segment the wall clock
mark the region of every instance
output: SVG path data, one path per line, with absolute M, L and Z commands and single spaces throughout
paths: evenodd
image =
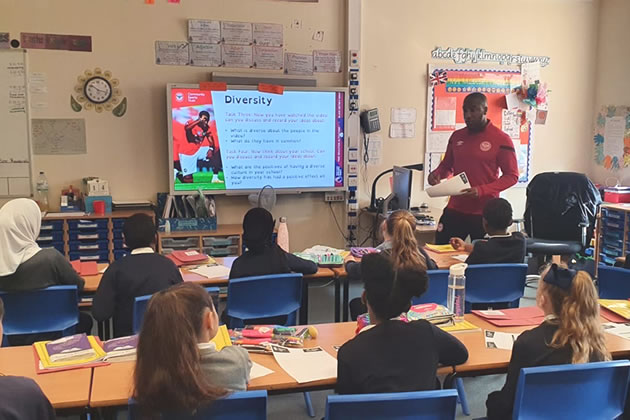
M 116 117 L 121 117 L 126 113 L 127 107 L 127 101 L 126 97 L 122 97 L 122 91 L 119 86 L 119 80 L 112 77 L 111 71 L 107 70 L 104 71 L 99 68 L 92 70 L 87 70 L 81 75 L 77 76 L 77 83 L 74 88 L 75 97 L 71 94 L 71 107 L 75 112 L 79 112 L 84 109 L 89 111 L 93 109 L 98 113 L 105 111 L 111 111 Z

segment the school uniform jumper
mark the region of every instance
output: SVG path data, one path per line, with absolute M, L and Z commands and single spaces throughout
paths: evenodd
M 526 240 L 522 233 L 517 232 L 507 235 L 502 235 L 488 236 L 487 239 L 476 241 L 471 252 L 466 261 L 469 264 L 489 264 L 512 263 L 523 263 L 526 255 Z

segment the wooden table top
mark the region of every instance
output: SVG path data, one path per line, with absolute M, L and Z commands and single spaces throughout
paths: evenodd
M 207 278 L 191 271 L 185 266 L 181 267 L 184 280 L 185 281 L 197 282 L 204 286 L 224 286 L 228 284 L 228 277 L 226 276 L 214 278 Z M 102 278 L 102 273 L 91 276 L 84 276 L 85 284 L 84 289 L 84 293 L 95 293 Z M 304 278 L 309 279 L 334 278 L 336 273 L 332 269 L 328 268 L 319 267 L 317 273 L 310 275 L 305 275 Z M 236 257 L 218 257 L 213 259 L 219 264 L 231 267 L 231 266 Z M 97 265 L 100 270 L 108 266 L 105 262 Z M 194 267 L 199 264 L 195 264 L 188 267 Z
M 35 370 L 33 346 L 20 346 L 18 347 L 6 347 L 0 348 L 0 373 L 7 375 L 28 377 L 34 380 L 40 387 L 55 409 L 87 407 L 89 400 L 92 375 L 92 368 L 88 368 L 42 374 L 37 374 Z
M 465 318 L 481 329 L 468 332 L 458 332 L 453 334 L 468 348 L 469 358 L 467 362 L 456 367 L 456 371 L 464 375 L 473 375 L 506 372 L 512 352 L 506 350 L 486 348 L 482 330 L 489 329 L 494 331 L 519 332 L 534 328 L 534 326 L 501 328 L 492 325 L 469 313 Z M 94 407 L 121 405 L 125 405 L 131 393 L 134 362 L 123 362 L 104 367 L 94 368 L 94 372 L 90 405 Z M 249 385 L 250 390 L 264 390 L 280 392 L 297 392 L 304 390 L 334 388 L 337 378 L 307 383 L 299 384 L 284 371 L 276 362 L 273 355 L 257 354 L 250 354 L 251 360 L 274 371 L 272 374 L 252 380 Z M 356 325 L 353 321 L 344 323 L 322 324 L 316 326 L 319 332 L 318 338 L 304 341 L 306 347 L 320 346 L 336 358 L 337 351 L 332 346 L 339 346 L 354 337 Z M 630 357 L 630 341 L 610 334 L 606 334 L 607 346 L 615 359 Z M 446 374 L 452 372 L 452 367 L 445 366 L 438 369 L 438 374 Z

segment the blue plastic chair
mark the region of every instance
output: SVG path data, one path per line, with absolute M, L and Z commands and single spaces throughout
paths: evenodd
M 369 420 L 373 419 L 404 420 L 451 420 L 455 419 L 456 413 L 457 395 L 455 390 L 437 390 L 435 391 L 425 391 L 411 392 L 350 395 L 329 395 L 327 399 L 325 420 Z
M 144 314 L 146 310 L 149 301 L 152 295 L 145 295 L 134 298 L 133 315 L 133 321 L 132 325 L 134 334 L 138 334 L 140 331 Z M 219 287 L 208 287 L 204 289 L 209 293 L 219 293 Z
M 427 272 L 429 279 L 429 283 L 427 291 L 421 296 L 417 298 L 413 298 L 412 303 L 414 305 L 428 303 L 435 303 L 446 306 L 447 302 L 448 281 L 449 271 L 447 270 L 428 270 Z
M 288 316 L 286 325 L 296 325 L 297 315 L 301 305 L 302 293 L 302 273 L 289 273 L 287 274 L 278 274 L 231 279 L 228 284 L 227 309 L 227 314 L 229 318 L 228 328 L 242 328 L 247 320 L 284 316 Z
M 79 312 L 78 307 L 78 290 L 76 285 L 66 285 L 62 286 L 53 286 L 43 289 L 29 291 L 11 292 L 0 292 L 0 296 L 4 302 L 5 312 L 3 323 L 5 336 L 10 336 L 30 334 L 53 333 L 59 332 L 64 336 L 73 334 L 78 323 Z
M 519 301 L 524 294 L 527 270 L 527 264 L 481 264 L 477 265 L 469 265 L 466 271 L 465 306 L 465 312 L 470 312 L 473 304 L 486 304 L 489 306 L 500 303 L 507 303 L 509 308 L 515 308 L 519 307 Z
M 301 306 L 303 277 L 301 273 L 289 273 L 287 274 L 277 274 L 230 279 L 228 286 L 228 291 L 226 312 L 228 317 L 228 328 L 242 328 L 246 321 L 255 319 L 288 316 L 285 325 L 296 325 L 298 312 Z M 308 414 L 311 418 L 315 416 L 309 391 L 305 392 L 304 397 Z
M 621 415 L 624 409 L 630 375 L 630 361 L 597 362 L 583 364 L 546 366 L 521 369 L 516 391 L 513 413 L 513 419 L 614 419 Z
M 600 265 L 598 268 L 598 275 L 599 297 L 603 299 L 626 299 L 630 298 L 630 269 Z
M 161 420 L 204 420 L 208 419 L 217 420 L 239 420 L 243 419 L 254 420 L 266 420 L 267 414 L 267 391 L 261 390 L 259 391 L 254 391 L 236 392 L 214 402 L 208 407 L 197 411 L 195 415 L 187 415 L 183 413 L 162 413 Z M 134 400 L 130 398 L 129 403 L 129 420 L 141 420 L 140 411 Z

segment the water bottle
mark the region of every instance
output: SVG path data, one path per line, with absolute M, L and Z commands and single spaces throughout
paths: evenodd
M 451 266 L 449 271 L 447 303 L 449 311 L 455 315 L 455 320 L 463 320 L 465 311 L 465 271 L 468 265 L 464 263 L 460 263 Z
M 278 246 L 284 250 L 285 252 L 289 252 L 289 236 L 288 229 L 286 221 L 286 217 L 280 217 L 279 222 L 277 233 L 277 242 Z
M 48 195 L 49 187 L 48 181 L 43 171 L 40 171 L 39 176 L 36 183 L 36 191 L 35 200 L 39 206 L 41 211 L 48 211 L 49 207 Z

